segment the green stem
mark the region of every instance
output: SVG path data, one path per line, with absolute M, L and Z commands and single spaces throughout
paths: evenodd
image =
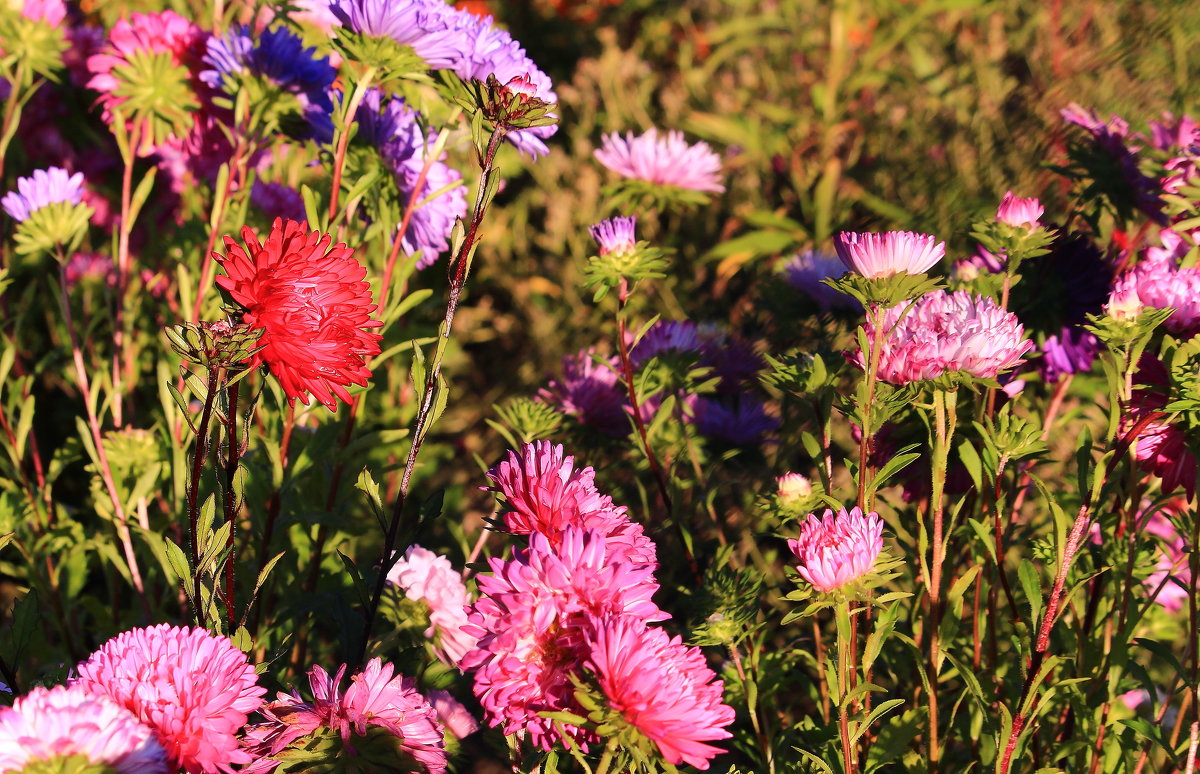
M 594 769 L 593 774 L 607 774 L 612 764 L 618 745 L 616 737 L 611 737 L 608 742 L 598 763 L 596 768 Z
M 837 603 L 836 612 L 837 658 L 838 684 L 837 689 L 838 723 L 843 761 L 843 771 L 847 774 L 855 774 L 858 768 L 854 746 L 849 725 L 849 702 L 847 696 L 851 689 L 851 672 L 856 669 L 854 662 L 853 653 L 856 649 L 853 640 L 850 605 L 849 601 L 842 600 Z
M 866 392 L 864 404 L 860 408 L 862 416 L 862 437 L 860 442 L 858 480 L 857 506 L 865 513 L 873 510 L 874 494 L 868 495 L 867 490 L 870 476 L 869 459 L 874 431 L 872 419 L 872 410 L 883 338 L 883 312 L 878 304 L 873 304 L 867 310 L 867 317 L 874 329 L 868 357 L 866 376 Z
M 955 390 L 934 390 L 934 427 L 930 513 L 932 525 L 932 560 L 928 579 L 929 625 L 929 738 L 930 771 L 937 771 L 940 759 L 938 728 L 938 676 L 941 661 L 940 638 L 942 567 L 945 557 L 946 541 L 944 537 L 944 490 L 947 471 L 950 443 L 956 424 L 957 395 Z

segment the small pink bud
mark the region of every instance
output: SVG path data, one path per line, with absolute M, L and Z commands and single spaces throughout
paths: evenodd
M 1011 190 L 1004 195 L 996 213 L 996 219 L 1001 222 L 1013 226 L 1024 226 L 1031 230 L 1040 226 L 1039 218 L 1044 214 L 1044 209 L 1037 198 L 1020 198 L 1015 196 Z

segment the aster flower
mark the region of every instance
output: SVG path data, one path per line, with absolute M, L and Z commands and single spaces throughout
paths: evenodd
M 72 175 L 67 170 L 57 167 L 51 167 L 45 170 L 37 170 L 29 177 L 18 178 L 16 191 L 10 191 L 0 201 L 0 205 L 8 215 L 16 221 L 23 222 L 27 220 L 38 210 L 56 203 L 78 204 L 82 201 L 84 190 L 84 177 L 79 171 Z
M 701 364 L 711 369 L 712 373 L 718 377 L 717 392 L 730 395 L 740 392 L 747 382 L 757 382 L 757 377 L 763 366 L 763 361 L 750 342 L 730 333 L 717 323 L 703 323 L 698 326 L 697 331 L 701 341 Z
M 186 770 L 188 774 L 232 772 L 231 765 L 249 762 L 250 757 L 239 749 L 236 733 L 246 722 L 248 714 L 259 708 L 265 689 L 257 685 L 257 674 L 245 655 L 227 637 L 210 635 L 205 629 L 175 627 L 166 624 L 130 630 L 112 639 L 77 667 L 78 678 L 71 685 L 94 695 L 107 697 L 134 714 L 140 721 L 153 728 L 173 764 Z
M 786 502 L 799 500 L 811 496 L 813 489 L 811 481 L 800 473 L 789 472 L 776 478 L 776 495 L 782 501 Z
M 892 231 L 883 233 L 840 232 L 833 241 L 838 256 L 848 269 L 868 278 L 884 278 L 903 272 L 913 275 L 924 274 L 944 257 L 945 244 L 931 235 L 902 231 Z
M 1159 195 L 1160 187 L 1158 181 L 1140 171 L 1137 153 L 1140 148 L 1138 139 L 1130 133 L 1128 122 L 1113 113 L 1107 121 L 1103 119 L 1094 111 L 1089 111 L 1076 103 L 1072 103 L 1060 113 L 1066 122 L 1081 127 L 1089 133 L 1095 147 L 1110 159 L 1123 186 L 1120 192 L 1113 192 L 1118 200 L 1128 199 L 1132 205 L 1157 222 L 1165 223 L 1166 219 L 1162 212 L 1162 201 Z
M 15 701 L 11 707 L 0 708 L 0 772 L 19 772 L 36 762 L 49 761 L 81 755 L 90 763 L 114 774 L 168 774 L 166 754 L 151 728 L 143 725 L 135 715 L 105 697 L 92 695 L 78 687 L 57 686 L 52 688 L 37 687 Z
M 1113 288 L 1113 296 L 1119 296 L 1127 306 L 1134 301 L 1129 294 L 1133 291 L 1142 307 L 1175 310 L 1163 325 L 1173 333 L 1190 335 L 1200 329 L 1200 268 L 1180 268 L 1170 250 L 1147 251 L 1147 259 L 1140 262 L 1118 279 Z M 1164 236 L 1173 232 L 1163 231 Z
M 653 577 L 653 565 L 638 565 L 610 556 L 606 538 L 601 532 L 568 528 L 556 549 L 544 535 L 531 533 L 527 550 L 515 551 L 512 559 L 490 558 L 491 574 L 477 577 L 481 595 L 469 617 L 480 638 L 478 649 L 464 659 L 464 666 L 476 670 L 474 689 L 492 726 L 504 725 L 507 734 L 524 731 L 533 744 L 548 750 L 562 740 L 554 723 L 539 714 L 548 711 L 579 711 L 571 678 L 586 654 L 582 628 L 588 615 L 616 615 L 643 620 L 661 620 L 667 617 L 650 599 L 658 587 Z M 568 725 L 562 728 L 568 737 L 585 746 L 593 737 L 582 729 Z
M 587 349 L 573 355 L 562 356 L 562 378 L 552 378 L 546 387 L 539 389 L 537 398 L 605 435 L 622 438 L 631 429 L 626 411 L 627 398 L 617 372 L 617 360 L 610 357 L 607 362 L 598 362 L 594 349 Z
M 427 693 L 427 698 L 437 714 L 439 720 L 445 728 L 456 738 L 463 739 L 479 730 L 479 723 L 469 710 L 451 694 L 444 690 L 434 690 Z
M 16 0 L 16 5 L 20 8 L 22 17 L 30 20 L 43 22 L 52 27 L 57 27 L 61 26 L 66 16 L 67 9 L 63 0 Z
M 594 152 L 595 158 L 605 167 L 623 177 L 665 186 L 710 193 L 722 193 L 725 189 L 720 181 L 721 163 L 719 156 L 703 141 L 689 146 L 681 131 L 673 130 L 660 137 L 657 129 L 652 128 L 636 138 L 631 132 L 622 137 L 619 133 L 605 134 L 601 139 L 601 147 Z
M 808 296 L 823 311 L 838 309 L 856 310 L 861 308 L 860 304 L 852 297 L 823 284 L 823 280 L 840 278 L 845 272 L 845 267 L 838 257 L 813 250 L 807 250 L 792 257 L 783 267 L 784 278 L 792 287 Z
M 201 107 L 193 82 L 193 69 L 204 50 L 205 33 L 193 23 L 171 10 L 153 14 L 133 13 L 129 19 L 121 19 L 111 28 L 107 45 L 101 52 L 88 58 L 88 67 L 93 75 L 87 86 L 101 93 L 97 103 L 102 109 L 105 122 L 112 124 L 116 110 L 133 123 L 139 134 L 138 155 L 149 155 L 170 138 L 185 136 L 193 127 L 192 115 Z
M 82 281 L 89 279 L 101 279 L 110 287 L 115 287 L 117 280 L 116 268 L 111 257 L 93 253 L 76 252 L 69 260 L 65 268 L 66 282 L 69 287 L 74 287 Z
M 1183 429 L 1176 424 L 1161 418 L 1148 421 L 1138 436 L 1133 451 L 1142 468 L 1159 476 L 1164 494 L 1182 488 L 1190 500 L 1194 498 L 1200 464 L 1188 443 Z M 1135 378 L 1137 385 L 1133 392 L 1131 403 L 1121 417 L 1121 431 L 1123 435 L 1150 414 L 1162 411 L 1168 401 L 1169 378 L 1164 365 L 1156 358 L 1144 355 L 1139 363 Z
M 631 521 L 626 507 L 614 505 L 611 497 L 600 493 L 595 486 L 595 470 L 589 466 L 576 470 L 573 456 L 566 454 L 563 446 L 545 441 L 536 441 L 522 446 L 520 453 L 509 451 L 501 462 L 486 474 L 495 485 L 488 490 L 503 495 L 505 507 L 501 514 L 506 529 L 515 534 L 540 533 L 554 548 L 561 544 L 568 528 L 597 530 L 608 540 L 608 555 L 638 564 L 656 564 L 656 546 L 644 533 L 642 526 Z
M 632 252 L 636 247 L 637 240 L 635 235 L 636 217 L 616 217 L 600 221 L 589 228 L 590 234 L 600 248 L 600 254 L 604 255 L 612 253 L 623 254 Z
M 966 291 L 935 291 L 913 302 L 906 302 L 889 309 L 883 314 L 882 325 L 885 332 L 879 366 L 879 379 L 894 384 L 935 379 L 945 374 L 961 372 L 977 378 L 993 379 L 1001 372 L 1017 366 L 1034 343 L 1024 338 L 1024 329 L 1015 315 L 1001 308 L 988 298 L 976 297 Z M 866 325 L 868 337 L 874 335 L 874 325 L 870 321 Z M 863 355 L 860 351 L 856 356 L 861 366 Z M 905 311 L 910 303 L 915 304 L 915 308 Z
M 694 353 L 699 355 L 704 345 L 699 326 L 690 320 L 676 321 L 659 320 L 653 324 L 637 342 L 630 352 L 630 358 L 635 366 L 640 366 L 652 358 L 671 353 Z
M 1033 229 L 1040 225 L 1039 219 L 1045 211 L 1037 198 L 1017 198 L 1011 190 L 1007 191 L 998 207 L 996 214 L 996 221 L 1016 227 L 1024 226 L 1029 229 Z
M 348 31 L 364 36 L 393 39 L 397 43 L 411 47 L 431 69 L 448 69 L 460 59 L 467 40 L 466 34 L 459 29 L 462 25 L 453 9 L 442 0 L 333 0 L 329 5 L 329 9 L 338 22 Z
M 1078 327 L 1064 326 L 1060 332 L 1047 338 L 1040 348 L 1041 358 L 1036 361 L 1039 370 L 1047 382 L 1055 382 L 1061 375 L 1081 373 L 1090 370 L 1100 349 L 1100 343 L 1093 333 Z
M 460 575 L 453 568 L 448 559 L 418 545 L 413 545 L 396 561 L 386 579 L 400 588 L 408 599 L 425 602 L 429 608 L 431 625 L 424 635 L 432 640 L 436 636 L 436 649 L 440 658 L 447 663 L 456 666 L 465 654 L 477 645 L 475 638 L 464 632 L 463 628 L 467 623 L 466 609 L 471 601 Z
M 278 217 L 285 220 L 304 221 L 306 217 L 304 204 L 302 196 L 296 189 L 278 182 L 266 182 L 256 179 L 251 187 L 250 198 L 251 205 L 273 220 Z
M 418 268 L 425 268 L 435 263 L 439 255 L 450 248 L 449 237 L 456 219 L 466 214 L 466 190 L 460 173 L 444 162 L 445 155 L 431 162 L 420 189 L 415 188 L 432 147 L 419 123 L 420 114 L 413 110 L 399 97 L 388 98 L 372 88 L 367 93 L 357 114 L 361 137 L 376 148 L 393 174 L 404 207 L 414 200 L 420 204 L 414 210 L 400 246 L 410 255 L 420 252 Z M 436 198 L 426 202 L 425 198 L 438 191 Z
M 337 398 L 349 403 L 348 385 L 365 386 L 371 374 L 366 361 L 379 353 L 380 335 L 370 331 L 383 325 L 370 317 L 377 307 L 371 302 L 370 284 L 363 280 L 367 270 L 353 257 L 353 250 L 318 231 L 308 231 L 304 223 L 276 219 L 264 245 L 248 226 L 241 230 L 245 248 L 226 236 L 227 255 L 213 254 L 229 274 L 216 280 L 244 309 L 243 322 L 262 331 L 259 343 L 261 350 L 254 354 L 249 367 L 265 364 L 280 384 L 289 400 L 307 402 L 309 393 L 334 412 Z
M 266 774 L 279 766 L 274 758 L 305 738 L 321 730 L 327 730 L 339 736 L 345 755 L 373 759 L 378 757 L 368 736 L 377 729 L 398 741 L 400 750 L 433 774 L 444 772 L 447 764 L 442 729 L 432 705 L 417 691 L 413 679 L 395 673 L 393 665 L 375 658 L 351 678 L 351 686 L 343 693 L 341 687 L 347 667 L 343 664 L 333 678 L 318 664 L 309 671 L 309 681 L 314 700 L 310 703 L 304 702 L 298 692 L 278 694 L 276 700 L 263 706 L 262 713 L 268 720 L 247 730 L 245 747 L 257 761 L 242 771 Z M 396 764 L 394 747 L 386 744 L 381 752 L 388 763 Z M 368 763 L 382 764 L 385 760 L 369 760 Z
M 723 682 L 717 679 L 699 648 L 685 646 L 678 636 L 672 638 L 660 628 L 647 626 L 644 621 L 624 616 L 593 617 L 589 620 L 586 668 L 592 672 L 608 706 L 616 717 L 617 732 L 627 748 L 640 737 L 653 743 L 666 762 L 673 766 L 685 763 L 706 771 L 711 759 L 723 751 L 707 742 L 731 737 L 726 728 L 736 717 L 733 708 L 723 703 Z
M 719 399 L 697 398 L 694 407 L 695 426 L 698 433 L 705 438 L 738 446 L 748 446 L 757 444 L 780 427 L 780 419 L 767 413 L 765 406 L 761 400 L 750 394 L 723 397 Z
M 828 593 L 855 581 L 871 571 L 883 545 L 882 536 L 883 522 L 874 511 L 865 515 L 857 506 L 849 511 L 841 509 L 836 515 L 828 508 L 821 517 L 809 513 L 802 526 L 798 537 L 787 542 L 798 562 L 796 571 L 819 592 Z

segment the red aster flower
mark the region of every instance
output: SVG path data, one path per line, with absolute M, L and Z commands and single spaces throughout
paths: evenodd
M 307 224 L 277 218 L 264 245 L 248 226 L 241 229 L 245 249 L 230 237 L 224 237 L 228 255 L 212 254 L 229 275 L 216 280 L 245 309 L 243 320 L 262 331 L 260 350 L 252 357 L 251 368 L 264 363 L 278 380 L 289 399 L 309 403 L 308 392 L 332 411 L 336 410 L 335 396 L 349 403 L 348 384 L 365 386 L 371 374 L 366 360 L 380 353 L 380 335 L 369 330 L 383 325 L 370 317 L 375 310 L 365 268 L 353 257 L 353 250 L 342 243 L 332 244 L 331 236 L 307 229 Z

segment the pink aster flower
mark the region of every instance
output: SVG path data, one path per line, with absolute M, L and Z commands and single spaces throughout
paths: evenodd
M 446 729 L 458 739 L 463 739 L 479 730 L 479 723 L 469 710 L 451 694 L 444 690 L 434 690 L 429 692 L 427 696 L 440 721 Z
M 166 754 L 151 729 L 141 723 L 136 716 L 105 697 L 92 695 L 78 687 L 58 686 L 50 689 L 37 687 L 14 702 L 13 706 L 0 708 L 0 772 L 22 771 L 29 763 L 81 755 L 91 763 L 117 774 L 168 774 Z
M 597 530 L 607 538 L 609 554 L 639 564 L 656 565 L 656 546 L 645 534 L 641 525 L 631 521 L 625 506 L 616 506 L 608 495 L 601 494 L 595 486 L 595 470 L 589 466 L 576 470 L 573 456 L 566 454 L 563 445 L 537 441 L 521 447 L 520 453 L 509 451 L 504 460 L 487 473 L 494 486 L 486 490 L 503 494 L 506 508 L 501 515 L 508 530 L 514 534 L 540 533 L 552 546 L 558 546 L 568 528 Z
M 1015 315 L 1001 308 L 988 298 L 975 296 L 966 291 L 935 291 L 913 302 L 905 302 L 889 309 L 883 315 L 884 336 L 879 368 L 879 378 L 894 385 L 936 378 L 950 372 L 963 372 L 977 378 L 991 379 L 1022 362 L 1024 354 L 1033 347 L 1033 342 L 1024 338 L 1024 329 Z M 868 337 L 873 336 L 874 327 L 869 321 L 866 326 Z M 863 364 L 863 352 L 856 355 L 858 364 Z M 910 303 L 916 307 L 905 311 Z
M 776 495 L 782 501 L 796 501 L 809 497 L 812 493 L 813 489 L 811 481 L 800 473 L 788 472 L 776 478 Z
M 719 156 L 703 141 L 690 146 L 680 131 L 673 130 L 660 137 L 657 129 L 652 128 L 636 138 L 631 132 L 622 137 L 618 132 L 602 136 L 601 147 L 594 152 L 595 158 L 605 167 L 623 177 L 646 181 L 651 183 L 704 192 L 719 193 L 726 190 L 720 181 L 721 163 Z
M 424 601 L 429 608 L 431 625 L 424 635 L 432 640 L 436 637 L 435 648 L 440 658 L 449 665 L 456 666 L 467 652 L 475 647 L 476 639 L 462 630 L 467 623 L 466 609 L 471 601 L 460 575 L 451 565 L 449 559 L 414 544 L 393 566 L 387 577 L 389 582 L 400 587 L 408 599 Z
M 1191 247 L 1172 231 L 1165 230 L 1160 233 L 1164 247 L 1146 250 L 1146 258 L 1116 280 L 1110 301 L 1115 297 L 1131 303 L 1130 291 L 1135 292 L 1141 306 L 1158 309 L 1174 309 L 1164 326 L 1172 333 L 1189 335 L 1200 330 L 1200 268 L 1180 268 L 1177 258 L 1187 252 Z
M 623 615 L 589 619 L 587 668 L 593 672 L 609 706 L 642 735 L 654 743 L 665 760 L 672 765 L 684 763 L 706 771 L 712 758 L 723 751 L 707 742 L 731 737 L 725 727 L 734 721 L 735 711 L 723 702 L 723 684 L 708 666 L 701 649 L 684 645 L 678 636 L 672 638 L 661 628 L 648 626 L 643 621 Z
M 589 232 L 599 247 L 601 256 L 613 253 L 624 254 L 632 252 L 636 247 L 637 240 L 635 235 L 636 223 L 636 216 L 616 217 L 600 221 L 589 228 Z
M 72 684 L 94 695 L 107 696 L 154 729 L 173 763 L 191 774 L 233 771 L 232 764 L 248 763 L 251 757 L 240 750 L 236 734 L 246 722 L 248 714 L 259 708 L 265 689 L 259 686 L 253 663 L 227 637 L 210 635 L 205 629 L 173 627 L 163 623 L 154 627 L 134 629 L 113 638 L 77 667 L 78 677 Z
M 88 279 L 101 279 L 110 287 L 115 287 L 117 280 L 116 268 L 111 257 L 94 253 L 82 252 L 76 252 L 68 261 L 65 272 L 68 287 L 73 288 L 82 281 Z
M 1183 429 L 1167 421 L 1165 415 L 1147 422 L 1138 436 L 1133 451 L 1142 468 L 1162 478 L 1162 489 L 1165 494 L 1181 487 L 1190 498 L 1194 497 L 1200 464 L 1187 442 Z M 1135 375 L 1137 385 L 1133 392 L 1131 403 L 1122 416 L 1121 431 L 1123 435 L 1149 415 L 1159 412 L 1167 405 L 1169 379 L 1165 366 L 1155 358 L 1143 355 Z
M 1166 512 L 1187 512 L 1187 504 L 1180 497 L 1159 508 L 1142 521 L 1142 532 L 1159 539 L 1159 550 L 1154 571 L 1144 580 L 1143 585 L 1154 597 L 1154 601 L 1170 612 L 1179 612 L 1187 598 L 1191 579 L 1185 541 L 1168 516 Z
M 578 711 L 570 676 L 586 655 L 582 631 L 587 615 L 618 615 L 644 620 L 662 620 L 667 617 L 651 599 L 658 587 L 651 565 L 636 565 L 610 554 L 605 536 L 598 531 L 567 528 L 557 549 L 541 533 L 530 534 L 529 549 L 514 551 L 513 559 L 490 558 L 491 574 L 477 577 L 481 595 L 469 615 L 473 630 L 480 637 L 479 647 L 463 660 L 464 667 L 476 670 L 474 688 L 491 726 L 504 725 L 506 733 L 527 732 L 532 743 L 547 750 L 563 740 L 552 722 L 538 713 L 563 710 Z M 594 737 L 575 726 L 565 726 L 566 735 L 584 746 Z
M 1045 210 L 1037 198 L 1018 198 L 1011 191 L 1007 191 L 998 207 L 996 214 L 997 221 L 1013 226 L 1024 226 L 1031 230 L 1040 225 L 1039 219 Z
M 889 277 L 901 272 L 915 275 L 925 273 L 942 259 L 945 253 L 945 243 L 937 241 L 934 236 L 904 231 L 892 231 L 883 233 L 840 232 L 833 242 L 838 256 L 847 268 L 869 278 Z
M 52 27 L 59 27 L 63 22 L 66 16 L 66 7 L 63 0 L 18 0 L 17 4 L 21 7 L 22 16 L 33 21 L 41 21 Z
M 310 686 L 314 699 L 312 703 L 303 702 L 298 692 L 278 694 L 276 701 L 267 703 L 261 710 L 268 722 L 251 727 L 246 733 L 246 748 L 257 761 L 243 771 L 258 774 L 274 771 L 278 764 L 273 758 L 284 752 L 291 745 L 324 726 L 338 733 L 349 756 L 357 755 L 353 739 L 367 735 L 372 728 L 381 728 L 399 740 L 399 748 L 434 774 L 445 772 L 447 763 L 442 730 L 433 707 L 416 689 L 413 679 L 395 673 L 393 665 L 375 658 L 351 678 L 351 686 L 343 693 L 341 687 L 347 667 L 342 665 L 333 678 L 320 666 L 313 666 L 309 673 Z
M 857 506 L 849 511 L 842 509 L 835 515 L 832 510 L 826 509 L 822 518 L 810 513 L 806 518 L 796 539 L 789 540 L 788 544 L 798 561 L 797 569 L 800 575 L 818 591 L 828 593 L 856 580 L 871 571 L 883 544 L 882 538 L 883 522 L 875 512 L 864 515 Z

